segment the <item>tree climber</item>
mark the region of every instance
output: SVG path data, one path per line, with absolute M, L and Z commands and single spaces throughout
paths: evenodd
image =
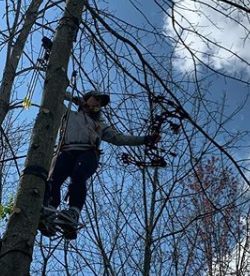
M 106 125 L 101 117 L 101 108 L 109 104 L 110 100 L 109 96 L 96 91 L 90 91 L 81 98 L 74 97 L 73 101 L 78 107 L 78 111 L 68 110 L 68 116 L 66 120 L 62 120 L 62 139 L 58 154 L 53 157 L 52 161 L 45 193 L 44 206 L 40 220 L 39 229 L 44 236 L 55 236 L 55 228 L 46 225 L 46 217 L 55 215 L 55 210 L 60 204 L 61 199 L 60 194 L 61 186 L 68 177 L 72 178 L 68 193 L 69 201 L 69 208 L 58 213 L 57 218 L 65 223 L 60 226 L 64 232 L 67 239 L 76 239 L 77 235 L 77 228 L 79 216 L 85 202 L 87 190 L 86 185 L 86 181 L 96 172 L 100 155 L 99 147 L 102 140 L 115 145 L 120 146 L 126 145 L 133 146 L 137 146 L 145 144 L 156 144 L 160 139 L 160 135 L 156 133 L 152 135 L 144 136 L 130 136 L 120 133 L 110 126 Z

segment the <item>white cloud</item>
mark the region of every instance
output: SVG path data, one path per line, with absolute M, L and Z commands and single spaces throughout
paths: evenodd
M 247 68 L 250 72 L 250 66 L 247 66 L 246 62 L 250 63 L 250 56 L 249 52 L 250 46 L 250 16 L 244 12 L 225 4 L 219 6 L 217 1 L 213 2 L 209 0 L 204 0 L 203 3 L 189 0 L 175 1 L 174 16 L 176 22 L 174 31 L 172 23 L 172 18 L 168 16 L 165 17 L 165 33 L 178 40 L 177 32 L 196 56 L 203 62 L 216 69 L 224 69 L 231 73 L 235 73 L 238 70 Z M 175 55 L 177 58 L 174 65 L 183 71 L 190 71 L 193 67 L 193 62 L 189 51 L 179 42 L 175 49 Z

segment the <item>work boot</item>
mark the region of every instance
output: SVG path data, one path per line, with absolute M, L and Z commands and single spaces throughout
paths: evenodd
M 64 210 L 59 213 L 58 218 L 57 224 L 61 227 L 64 233 L 66 239 L 72 240 L 77 238 L 77 230 L 80 211 L 77 207 L 71 207 L 67 210 Z
M 47 237 L 52 237 L 56 235 L 56 231 L 57 231 L 55 223 L 55 219 L 56 219 L 58 214 L 57 209 L 52 206 L 48 206 L 50 207 L 42 207 L 42 208 L 38 229 L 41 233 L 43 235 Z

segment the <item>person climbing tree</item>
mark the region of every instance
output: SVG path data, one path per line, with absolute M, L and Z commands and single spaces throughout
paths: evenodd
M 86 181 L 96 172 L 100 155 L 99 147 L 102 140 L 115 145 L 120 146 L 126 145 L 133 146 L 137 146 L 145 144 L 156 144 L 160 139 L 160 135 L 156 133 L 146 136 L 131 136 L 125 135 L 119 132 L 112 127 L 105 124 L 101 116 L 101 108 L 109 104 L 110 98 L 107 94 L 103 94 L 97 91 L 90 91 L 81 98 L 74 97 L 73 101 L 78 107 L 78 111 L 68 110 L 62 121 L 61 134 L 61 140 L 59 150 L 52 160 L 44 200 L 44 205 L 42 211 L 39 227 L 40 232 L 46 236 L 52 236 L 56 235 L 56 230 L 53 223 L 47 223 L 49 217 L 53 222 L 53 218 L 61 222 L 61 226 L 67 239 L 76 239 L 77 235 L 77 228 L 79 216 L 85 202 L 87 192 Z M 68 177 L 72 178 L 68 190 L 69 208 L 56 214 L 56 210 L 61 201 L 60 194 L 61 186 Z

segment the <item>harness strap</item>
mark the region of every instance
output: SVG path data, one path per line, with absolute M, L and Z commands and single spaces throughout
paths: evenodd
M 26 174 L 33 175 L 34 175 L 41 178 L 44 182 L 47 182 L 48 170 L 47 170 L 41 166 L 37 165 L 32 165 L 27 167 L 22 171 L 22 175 L 28 175 Z

